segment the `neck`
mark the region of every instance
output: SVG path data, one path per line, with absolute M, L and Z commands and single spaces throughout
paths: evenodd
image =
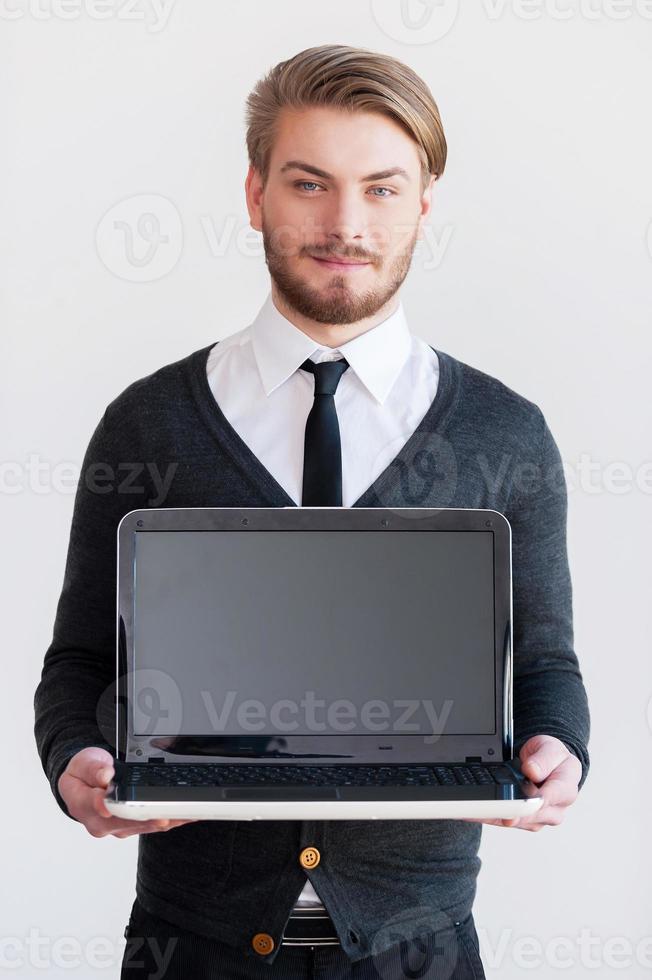
M 278 311 L 295 326 L 320 345 L 332 348 L 337 348 L 358 336 L 366 332 L 385 320 L 398 308 L 400 299 L 397 291 L 373 316 L 348 324 L 325 324 L 314 320 L 299 313 L 286 303 L 278 291 L 273 281 L 271 288 L 272 300 Z

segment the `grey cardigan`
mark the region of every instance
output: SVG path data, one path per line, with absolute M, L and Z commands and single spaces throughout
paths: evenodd
M 68 816 L 56 783 L 71 756 L 83 747 L 99 745 L 114 753 L 116 527 L 124 513 L 142 506 L 296 506 L 224 417 L 207 382 L 206 363 L 211 344 L 130 384 L 108 406 L 90 438 L 76 495 L 65 571 L 52 634 L 34 700 L 36 744 L 57 803 Z M 305 846 L 316 846 L 322 857 L 308 874 L 334 921 L 344 950 L 352 961 L 379 952 L 396 941 L 390 924 L 400 919 L 402 935 L 409 926 L 440 928 L 442 918 L 460 922 L 472 909 L 480 864 L 481 823 L 450 820 L 329 821 L 198 821 L 166 832 L 139 836 L 136 893 L 144 908 L 182 927 L 240 948 L 243 954 L 271 962 L 277 956 L 286 922 L 306 880 L 298 855 Z M 581 788 L 588 772 L 589 709 L 573 640 L 572 595 L 566 544 L 567 496 L 559 452 L 540 408 L 499 381 L 439 350 L 440 382 L 432 405 L 405 446 L 353 506 L 487 507 L 503 512 L 512 525 L 515 752 L 532 735 L 546 733 L 560 738 L 582 762 Z M 255 951 L 252 941 L 257 932 L 271 935 L 275 947 L 264 957 Z

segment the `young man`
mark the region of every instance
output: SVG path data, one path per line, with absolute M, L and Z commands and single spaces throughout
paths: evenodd
M 560 823 L 588 774 L 589 711 L 573 640 L 571 587 L 566 548 L 566 493 L 557 447 L 539 407 L 497 380 L 422 341 L 409 331 L 399 292 L 432 205 L 433 186 L 445 169 L 446 143 L 437 106 L 426 84 L 408 66 L 382 54 L 336 45 L 311 48 L 278 65 L 258 83 L 248 100 L 246 199 L 252 226 L 262 232 L 272 291 L 251 325 L 133 383 L 109 404 L 90 441 L 76 498 L 63 588 L 35 702 L 37 745 L 60 808 L 97 837 L 139 835 L 137 897 L 128 928 L 123 977 L 160 967 L 155 952 L 172 940 L 166 976 L 307 976 L 310 962 L 326 976 L 401 977 L 421 959 L 419 977 L 484 977 L 472 915 L 481 831 L 478 820 L 128 822 L 111 816 L 101 801 L 112 770 L 110 690 L 115 662 L 115 531 L 122 515 L 137 506 L 447 506 L 493 508 L 508 516 L 513 533 L 515 746 L 527 775 L 541 786 L 545 806 L 529 821 L 486 821 L 531 831 Z M 162 500 L 145 470 L 127 494 L 115 483 L 93 484 L 98 462 L 115 474 L 124 460 L 153 460 L 174 470 Z M 294 909 L 311 906 L 322 911 L 309 946 L 289 944 L 300 931 Z

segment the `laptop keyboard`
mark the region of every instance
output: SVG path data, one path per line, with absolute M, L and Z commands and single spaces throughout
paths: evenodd
M 205 786 L 326 785 L 378 786 L 411 785 L 489 785 L 515 783 L 516 777 L 512 770 L 501 764 L 492 765 L 472 764 L 404 766 L 400 765 L 336 765 L 321 766 L 285 764 L 281 765 L 182 764 L 132 763 L 127 765 L 119 763 L 116 767 L 118 778 L 123 771 L 131 785 L 158 786 L 198 785 Z

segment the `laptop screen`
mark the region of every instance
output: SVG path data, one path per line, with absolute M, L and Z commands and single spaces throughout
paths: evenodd
M 492 531 L 238 530 L 234 531 L 148 531 L 135 534 L 133 719 L 135 735 L 365 735 L 492 734 L 496 731 L 495 702 L 494 547 Z

